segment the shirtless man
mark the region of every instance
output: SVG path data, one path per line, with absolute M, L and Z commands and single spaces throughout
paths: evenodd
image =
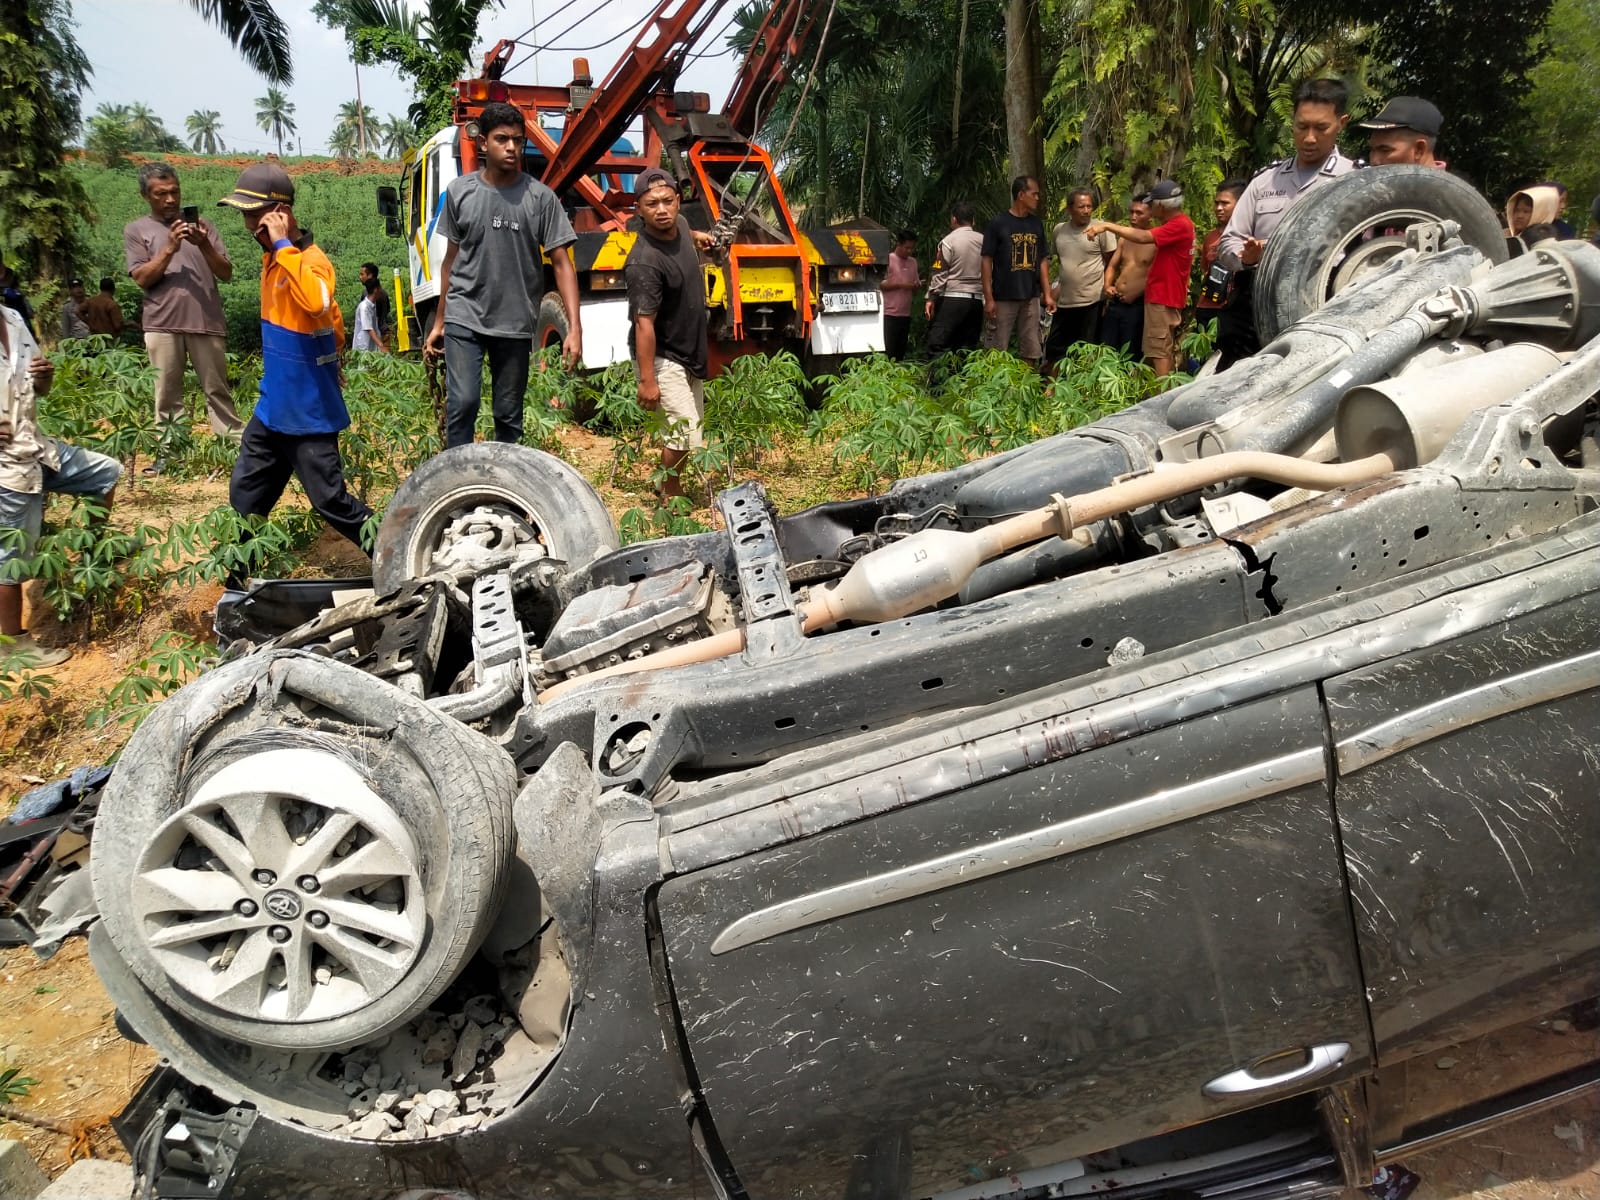
M 1104 290 L 1106 306 L 1101 326 L 1100 343 L 1122 349 L 1138 357 L 1142 352 L 1145 283 L 1157 248 L 1153 243 L 1141 243 L 1121 239 L 1106 269 Z M 1142 230 L 1149 228 L 1150 211 L 1147 198 L 1142 195 L 1133 200 L 1130 211 L 1129 226 Z

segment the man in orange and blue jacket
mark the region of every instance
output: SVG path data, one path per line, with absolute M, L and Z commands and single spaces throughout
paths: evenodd
M 268 515 L 293 475 L 298 477 L 312 505 L 335 530 L 370 553 L 360 533 L 372 510 L 346 488 L 337 434 L 351 423 L 340 386 L 339 358 L 344 339 L 343 319 L 335 299 L 335 272 L 327 257 L 296 224 L 293 212 L 294 187 L 287 173 L 275 163 L 259 163 L 245 169 L 233 191 L 217 203 L 241 211 L 248 231 L 264 248 L 260 290 L 263 367 L 259 398 L 241 439 L 240 451 L 230 481 L 230 504 L 242 515 Z

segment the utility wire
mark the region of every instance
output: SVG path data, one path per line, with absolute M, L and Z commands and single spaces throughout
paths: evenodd
M 593 7 L 566 28 L 540 45 L 532 47 L 528 53 L 507 69 L 507 73 L 526 62 L 530 58 L 542 51 L 555 48 L 553 44 L 595 16 L 612 1 L 600 0 Z M 650 14 L 647 14 L 623 32 L 629 32 L 643 24 Z M 568 0 L 564 8 L 569 6 L 577 0 Z

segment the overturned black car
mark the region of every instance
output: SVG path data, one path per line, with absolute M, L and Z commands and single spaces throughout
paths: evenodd
M 517 447 L 476 446 L 438 456 L 401 487 L 381 531 L 375 589 L 285 633 L 273 630 L 273 584 L 224 616 L 237 653 L 164 704 L 129 744 L 100 811 L 90 864 L 99 915 L 90 950 L 125 1022 L 168 1060 L 120 1121 L 148 1194 L 166 1197 L 807 1197 L 1318 1196 L 1369 1181 L 1374 1165 L 1600 1082 L 1600 1051 L 1526 1062 L 1526 1076 L 1430 1088 L 1413 1068 L 1448 1046 L 1498 1039 L 1600 993 L 1600 248 L 1549 242 L 1518 258 L 1461 232 L 1483 217 L 1443 173 L 1396 167 L 1363 172 L 1309 194 L 1296 219 L 1347 222 L 1331 255 L 1256 282 L 1274 313 L 1305 302 L 1258 356 L 1083 429 L 865 498 L 777 518 L 754 483 L 718 497 L 725 530 L 621 548 L 593 489 L 561 462 Z

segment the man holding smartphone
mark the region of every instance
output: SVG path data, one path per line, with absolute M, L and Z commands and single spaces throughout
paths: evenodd
M 158 371 L 154 412 L 159 423 L 176 422 L 184 417 L 183 381 L 186 364 L 192 364 L 206 398 L 212 431 L 220 436 L 237 436 L 243 427 L 232 403 L 227 377 L 225 321 L 217 282 L 231 279 L 233 267 L 214 224 L 199 217 L 197 206 L 181 206 L 180 184 L 175 170 L 166 163 L 150 162 L 139 168 L 139 186 L 151 212 L 124 227 L 124 250 L 129 274 L 145 293 L 141 319 L 151 363 Z M 159 462 L 146 469 L 146 473 L 159 473 Z
M 260 289 L 262 368 L 259 397 L 243 437 L 230 481 L 229 498 L 234 510 L 245 516 L 270 514 L 292 476 L 297 477 L 313 507 L 335 530 L 370 554 L 360 534 L 373 511 L 347 489 L 337 435 L 351 423 L 340 382 L 340 355 L 344 340 L 343 318 L 336 300 L 336 276 L 330 261 L 298 225 L 293 212 L 294 186 L 286 172 L 275 163 L 261 162 L 243 170 L 233 191 L 217 202 L 241 213 L 247 230 L 263 249 Z M 242 581 L 229 579 L 230 588 Z

